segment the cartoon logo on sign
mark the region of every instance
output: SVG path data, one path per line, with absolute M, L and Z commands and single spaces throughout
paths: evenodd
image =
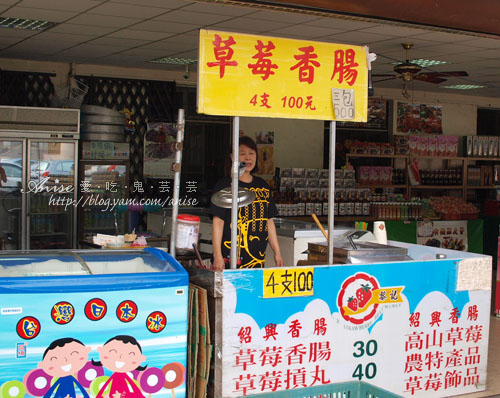
M 126 323 L 130 322 L 136 318 L 138 312 L 138 308 L 136 303 L 130 300 L 125 300 L 119 304 L 116 310 L 116 314 L 119 320 Z
M 163 312 L 159 311 L 156 311 L 149 314 L 146 324 L 148 330 L 153 333 L 158 333 L 162 331 L 166 326 L 167 322 L 167 318 L 165 314 Z
M 105 316 L 107 311 L 107 306 L 103 299 L 97 298 L 89 300 L 85 306 L 85 314 L 89 320 L 93 321 L 97 321 L 101 319 Z
M 52 309 L 51 316 L 54 322 L 61 325 L 69 323 L 74 317 L 74 309 L 73 305 L 68 302 L 62 301 L 55 304 Z
M 366 273 L 357 273 L 344 281 L 338 296 L 337 303 L 343 318 L 347 321 L 357 325 L 360 325 L 374 318 L 380 304 L 386 304 L 399 303 L 403 302 L 401 294 L 405 287 L 389 287 L 381 288 L 376 278 Z
M 31 316 L 27 316 L 18 321 L 16 328 L 17 333 L 22 339 L 29 340 L 34 338 L 40 333 L 41 325 L 37 318 Z

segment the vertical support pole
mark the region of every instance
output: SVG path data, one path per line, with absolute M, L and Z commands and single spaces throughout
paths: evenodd
M 329 188 L 328 211 L 328 264 L 333 264 L 333 251 L 334 229 L 334 210 L 335 188 L 335 157 L 336 135 L 336 122 L 331 120 L 330 125 L 329 152 Z
M 173 199 L 172 216 L 172 226 L 170 242 L 170 254 L 175 258 L 176 231 L 177 223 L 178 209 L 180 185 L 182 154 L 182 146 L 184 135 L 185 120 L 184 119 L 184 109 L 178 109 L 177 133 L 176 142 L 177 144 L 176 149 L 174 169 L 175 170 L 174 179 Z M 163 213 L 164 217 L 165 213 Z
M 239 188 L 238 184 L 239 180 L 239 124 L 240 120 L 239 117 L 233 117 L 233 145 L 232 154 L 233 154 L 231 174 L 232 178 L 232 182 L 231 186 L 232 194 L 231 221 L 231 242 L 230 261 L 231 269 L 237 269 L 237 250 L 238 240 L 237 242 L 238 234 L 237 228 L 238 214 L 238 207 L 239 201 L 238 196 Z

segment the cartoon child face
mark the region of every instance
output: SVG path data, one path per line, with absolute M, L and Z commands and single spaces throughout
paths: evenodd
M 56 347 L 47 352 L 45 356 L 38 366 L 48 374 L 54 377 L 63 377 L 76 374 L 86 363 L 88 360 L 88 356 L 91 350 L 91 347 L 86 347 L 76 342 L 70 342 L 61 347 Z
M 100 355 L 100 361 L 104 367 L 114 372 L 126 373 L 135 370 L 146 358 L 140 351 L 138 346 L 130 343 L 125 343 L 118 340 L 113 340 L 102 346 L 97 349 Z

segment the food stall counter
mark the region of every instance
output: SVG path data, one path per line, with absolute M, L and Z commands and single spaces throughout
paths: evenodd
M 404 261 L 254 269 L 232 269 L 216 272 L 188 267 L 191 282 L 208 289 L 214 358 L 209 395 L 215 397 L 228 398 L 264 394 L 306 387 L 310 388 L 345 382 L 365 382 L 403 397 L 446 397 L 485 390 L 486 384 L 491 292 L 491 256 L 390 241 L 388 245 L 405 249 L 411 260 Z

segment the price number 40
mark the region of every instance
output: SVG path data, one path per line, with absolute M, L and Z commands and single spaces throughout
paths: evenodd
M 368 356 L 374 356 L 377 352 L 378 346 L 376 340 L 369 340 L 366 344 L 362 341 L 358 341 L 353 344 L 357 351 L 352 354 L 356 358 L 362 358 L 365 354 Z M 358 380 L 362 380 L 364 376 L 368 379 L 373 379 L 376 375 L 377 371 L 377 367 L 375 363 L 369 362 L 363 368 L 363 364 L 358 364 L 355 369 L 352 375 L 353 378 L 358 378 Z

